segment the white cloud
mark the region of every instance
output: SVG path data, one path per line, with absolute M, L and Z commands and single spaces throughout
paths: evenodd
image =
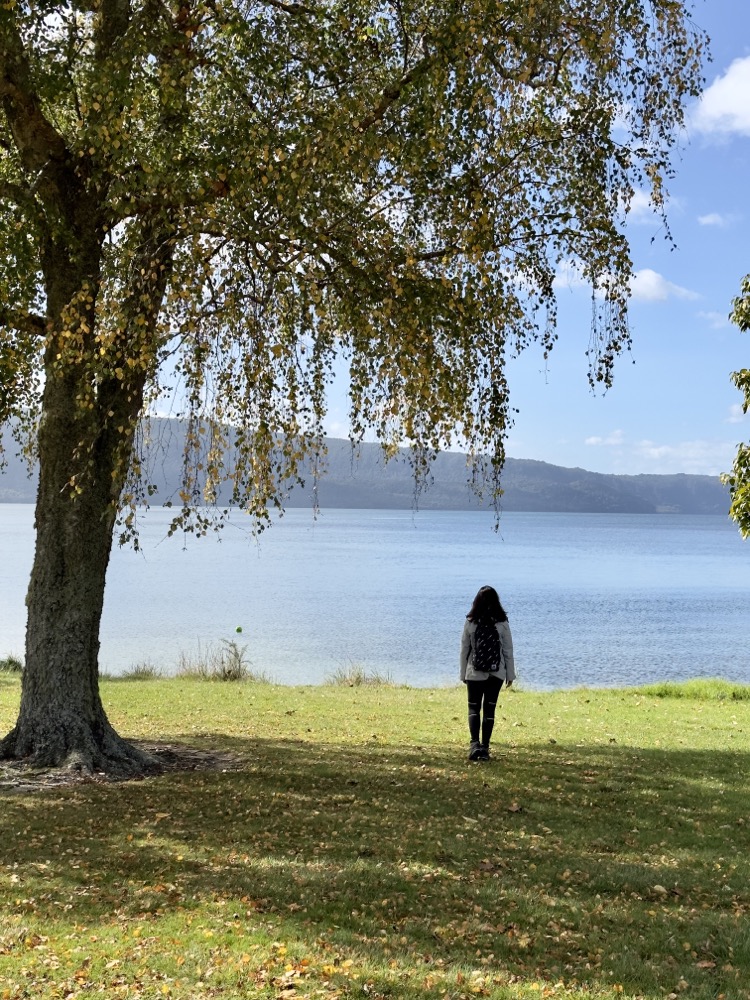
M 731 325 L 727 314 L 716 311 L 699 311 L 697 314 L 699 318 L 704 320 L 709 324 L 712 329 L 723 329 Z
M 618 429 L 612 432 L 605 437 L 597 436 L 593 436 L 585 439 L 585 445 L 590 446 L 596 446 L 619 447 L 624 443 L 624 435 L 623 431 Z
M 743 408 L 741 404 L 735 404 L 730 407 L 730 412 L 726 422 L 732 424 L 742 423 L 750 420 L 750 413 L 744 413 Z
M 634 301 L 647 302 L 657 302 L 675 298 L 686 300 L 696 300 L 700 298 L 697 293 L 669 281 L 662 275 L 652 269 L 644 268 L 634 273 L 630 285 L 631 296 Z M 570 290 L 581 288 L 590 288 L 590 284 L 584 277 L 580 266 L 575 260 L 561 261 L 553 283 L 555 288 L 566 288 Z M 607 280 L 606 275 L 599 278 L 597 289 L 597 297 L 603 296 Z
M 603 436 L 592 436 L 584 440 L 587 446 L 601 448 L 599 461 L 592 460 L 597 466 L 607 466 L 603 471 L 624 474 L 688 474 L 718 476 L 732 467 L 736 450 L 736 444 L 714 440 L 697 440 L 666 444 L 651 439 L 629 440 L 622 430 L 615 430 Z M 742 408 L 732 407 L 732 413 Z
M 649 224 L 662 225 L 662 211 L 667 212 L 671 216 L 684 212 L 684 205 L 682 199 L 675 197 L 664 197 L 662 204 L 654 204 L 649 191 L 637 188 L 633 193 L 629 206 L 627 218 L 628 223 L 640 225 Z M 620 207 L 624 210 L 624 203 L 621 201 Z
M 630 205 L 630 212 L 634 215 L 652 214 L 653 208 L 649 194 L 645 191 L 641 189 L 635 189 Z
M 555 277 L 553 283 L 554 288 L 566 288 L 571 289 L 585 287 L 589 287 L 589 283 L 582 275 L 580 266 L 573 260 L 565 260 L 560 263 Z
M 632 298 L 636 301 L 648 302 L 665 301 L 670 298 L 676 298 L 692 300 L 700 298 L 698 294 L 669 281 L 659 273 L 647 267 L 634 273 L 631 283 L 631 290 Z
M 641 224 L 654 223 L 658 218 L 657 210 L 652 203 L 648 192 L 641 189 L 636 189 L 631 200 L 628 213 L 628 221 L 637 224 Z
M 348 438 L 350 431 L 350 425 L 348 420 L 326 419 L 324 428 L 327 436 L 334 438 Z
M 724 228 L 731 224 L 731 217 L 721 215 L 720 213 L 715 212 L 704 215 L 698 216 L 698 223 L 702 226 L 711 226 Z
M 692 126 L 701 133 L 712 135 L 737 135 L 750 136 L 750 61 L 750 56 L 734 60 L 724 75 L 717 78 L 704 92 L 693 113 Z
M 632 447 L 632 454 L 642 471 L 657 474 L 675 474 L 679 473 L 717 476 L 731 468 L 737 446 L 730 443 L 704 440 L 685 441 L 674 444 L 660 444 L 644 438 Z

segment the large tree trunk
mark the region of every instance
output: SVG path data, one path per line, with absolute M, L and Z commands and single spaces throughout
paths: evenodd
M 155 199 L 155 210 L 130 219 L 122 269 L 111 282 L 109 308 L 96 309 L 102 289 L 103 248 L 114 223 L 123 221 L 109 195 L 113 180 L 123 181 L 109 150 L 72 148 L 45 112 L 49 103 L 34 89 L 43 76 L 36 59 L 45 60 L 41 46 L 32 61 L 28 53 L 47 35 L 33 41 L 21 28 L 24 14 L 4 16 L 0 42 L 0 110 L 12 173 L 24 179 L 11 185 L 11 200 L 24 210 L 30 241 L 36 241 L 45 296 L 44 351 L 44 387 L 38 445 L 40 476 L 36 510 L 36 552 L 27 599 L 27 638 L 20 711 L 15 728 L 0 743 L 0 757 L 23 759 L 42 766 L 65 766 L 123 776 L 155 769 L 155 762 L 123 741 L 108 722 L 98 691 L 99 630 L 116 512 L 131 455 L 134 429 L 144 403 L 144 388 L 158 365 L 157 321 L 171 270 L 173 227 Z M 131 67 L 116 50 L 131 21 L 131 0 L 104 1 L 96 21 L 91 58 L 104 88 L 126 86 Z M 176 27 L 162 57 L 168 61 L 172 48 L 186 45 L 184 33 Z M 165 104 L 163 127 L 176 108 L 172 97 Z M 182 101 L 186 117 L 189 112 L 186 83 Z
M 48 349 L 47 373 L 38 441 L 40 470 L 35 519 L 36 550 L 27 599 L 27 636 L 20 711 L 15 728 L 0 743 L 0 757 L 25 760 L 37 766 L 64 767 L 90 773 L 103 772 L 115 777 L 128 777 L 158 769 L 155 761 L 120 738 L 108 721 L 99 693 L 98 680 L 99 630 L 117 506 L 132 444 L 134 423 L 120 410 L 114 423 L 108 418 L 121 403 L 133 417 L 141 403 L 137 390 L 117 401 L 97 386 L 88 406 L 82 399 L 94 380 L 90 367 L 49 363 L 58 347 L 54 342 Z M 55 309 L 55 299 L 70 302 L 70 289 L 55 289 L 53 281 L 48 287 L 50 304 Z M 86 316 L 78 318 L 93 330 L 93 305 Z
M 111 494 L 113 463 L 112 445 L 103 434 L 81 464 L 91 461 L 80 495 L 70 484 L 72 459 L 80 444 L 81 423 L 66 418 L 66 388 L 47 383 L 45 394 L 45 418 L 40 433 L 40 479 L 36 510 L 36 551 L 27 600 L 28 613 L 25 663 L 20 711 L 16 726 L 0 746 L 2 756 L 31 760 L 37 766 L 63 766 L 87 772 L 102 772 L 123 777 L 153 769 L 155 762 L 120 738 L 109 723 L 100 698 L 98 686 L 99 633 L 107 568 L 111 549 L 115 512 Z

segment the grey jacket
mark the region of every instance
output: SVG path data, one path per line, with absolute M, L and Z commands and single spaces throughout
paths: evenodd
M 467 619 L 462 634 L 459 667 L 460 665 L 460 681 L 473 680 L 482 681 L 493 675 L 473 669 L 473 646 L 472 639 L 476 629 L 476 624 Z M 509 684 L 516 678 L 514 663 L 513 645 L 509 622 L 496 622 L 496 627 L 500 637 L 502 656 L 502 661 L 499 671 L 494 675 Z

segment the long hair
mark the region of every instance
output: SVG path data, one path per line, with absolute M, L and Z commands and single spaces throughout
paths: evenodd
M 475 623 L 482 622 L 490 623 L 507 621 L 508 617 L 500 601 L 497 591 L 492 586 L 482 586 L 475 597 L 470 610 L 466 616 L 468 620 Z

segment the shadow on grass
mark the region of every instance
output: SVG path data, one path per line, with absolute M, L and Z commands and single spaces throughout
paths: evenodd
M 507 977 L 537 977 L 642 994 L 672 992 L 689 969 L 696 985 L 707 995 L 739 996 L 736 971 L 750 961 L 750 943 L 741 923 L 750 907 L 745 753 L 662 751 L 612 745 L 579 747 L 543 744 L 503 751 L 489 764 L 469 764 L 452 751 L 376 745 L 359 746 L 193 736 L 184 742 L 231 751 L 243 760 L 240 771 L 176 773 L 139 783 L 83 786 L 3 802 L 0 860 L 17 878 L 15 910 L 53 921 L 65 913 L 80 926 L 136 919 L 158 923 L 168 912 L 191 912 L 209 903 L 217 929 L 240 935 L 266 927 L 269 935 L 311 946 L 322 941 L 338 955 L 354 954 L 374 965 L 417 962 L 429 979 L 429 969 L 493 968 Z

